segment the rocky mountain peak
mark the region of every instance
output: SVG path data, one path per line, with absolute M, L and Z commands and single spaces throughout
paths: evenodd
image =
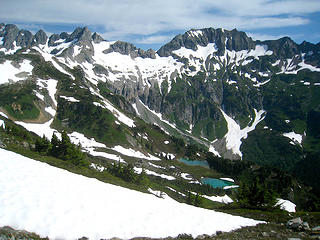
M 28 47 L 33 45 L 34 41 L 33 35 L 30 31 L 24 30 L 20 30 L 17 37 L 16 38 L 16 45 L 25 48 L 23 47 Z
M 99 43 L 105 40 L 100 36 L 100 35 L 95 32 L 92 36 L 92 39 L 94 43 Z
M 61 35 L 57 34 L 52 34 L 49 38 L 48 47 L 49 45 L 49 47 L 58 45 L 59 44 L 55 42 L 60 39 L 61 39 Z
M 10 49 L 14 49 L 16 47 L 26 48 L 31 47 L 35 45 L 41 44 L 45 44 L 48 38 L 46 34 L 43 30 L 39 30 L 34 36 L 30 31 L 21 29 L 21 31 L 16 25 L 12 24 L 0 24 L 0 37 L 3 37 L 3 42 L 2 47 L 3 47 L 8 50 Z
M 5 24 L 4 23 L 0 23 L 0 37 L 3 37 L 4 33 Z
M 158 54 L 161 56 L 168 56 L 172 55 L 172 52 L 181 48 L 182 47 L 196 51 L 199 46 L 205 47 L 210 43 L 215 43 L 218 49 L 217 55 L 223 55 L 225 49 L 238 51 L 246 49 L 247 50 L 253 49 L 255 45 L 255 42 L 243 32 L 241 32 L 235 29 L 231 31 L 224 30 L 224 29 L 205 28 L 203 29 L 193 29 L 181 35 L 178 35 L 172 39 L 169 43 L 165 45 L 158 50 Z
M 43 30 L 39 30 L 35 35 L 34 38 L 36 43 L 42 44 L 46 44 L 47 40 L 48 40 L 48 36 L 46 34 Z
M 8 24 L 4 26 L 4 31 L 3 38 L 4 36 L 3 43 L 3 47 L 7 49 L 13 49 L 14 47 L 14 42 L 18 35 L 19 31 L 18 27 L 16 25 L 12 24 Z
M 79 27 L 75 29 L 73 33 L 69 36 L 68 41 L 72 41 L 76 39 L 79 41 L 91 41 L 92 39 L 92 34 L 90 30 L 86 27 L 82 28 Z
M 226 31 L 226 36 L 228 40 L 227 39 L 226 45 L 226 49 L 231 50 L 229 51 L 236 50 L 234 51 L 249 50 L 254 49 L 255 45 L 255 43 L 252 39 L 252 38 L 247 36 L 245 32 L 239 31 L 236 29 L 231 30 L 233 31 Z
M 154 50 L 150 49 L 146 51 L 142 50 L 144 49 L 136 48 L 137 47 L 132 44 L 127 42 L 120 41 L 116 41 L 115 43 L 111 45 L 109 49 L 105 50 L 104 53 L 107 54 L 113 52 L 117 52 L 124 55 L 128 55 L 132 58 L 140 57 L 145 58 L 152 58 L 152 59 L 156 58 Z
M 285 58 L 292 58 L 296 55 L 300 53 L 299 47 L 291 38 L 287 37 L 284 37 L 277 40 L 270 40 L 262 42 L 262 43 L 267 45 L 271 51 L 272 50 L 278 57 Z

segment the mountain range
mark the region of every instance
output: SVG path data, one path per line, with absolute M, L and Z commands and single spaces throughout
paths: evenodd
M 81 146 L 90 154 L 103 156 L 110 159 L 117 146 L 141 153 L 147 158 L 156 158 L 164 156 L 172 158 L 185 155 L 181 152 L 174 152 L 170 145 L 149 136 L 147 128 L 151 126 L 161 129 L 162 133 L 175 139 L 180 139 L 225 159 L 250 161 L 262 165 L 272 166 L 297 175 L 315 187 L 320 180 L 315 171 L 319 166 L 320 130 L 320 43 L 316 44 L 305 42 L 298 44 L 286 37 L 277 40 L 255 41 L 242 31 L 209 28 L 201 29 L 193 29 L 175 37 L 157 51 L 140 49 L 129 43 L 121 41 L 106 41 L 99 34 L 91 32 L 87 27 L 75 29 L 71 34 L 65 32 L 48 36 L 41 30 L 35 34 L 11 24 L 0 24 L 0 107 L 2 114 L 18 124 L 40 135 L 44 134 L 50 139 L 53 132 L 76 132 L 101 143 L 100 149 Z

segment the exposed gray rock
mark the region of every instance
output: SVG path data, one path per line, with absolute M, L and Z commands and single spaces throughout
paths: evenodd
M 9 24 L 7 25 L 1 24 L 0 29 L 0 37 L 4 37 L 3 42 L 3 48 L 4 46 L 7 50 L 12 49 L 14 49 L 14 44 L 18 47 L 24 48 L 28 48 L 34 46 L 34 45 L 45 44 L 48 38 L 44 31 L 40 30 L 34 36 L 30 31 L 24 30 L 19 30 L 17 26 L 13 24 Z
M 211 237 L 209 235 L 205 234 L 197 236 L 197 238 L 195 239 L 200 240 L 208 239 Z
M 113 52 L 117 52 L 124 55 L 129 55 L 133 58 L 137 57 L 138 55 L 136 47 L 132 44 L 127 42 L 120 41 L 116 41 L 115 43 L 110 46 L 110 48 L 105 50 L 104 53 L 107 54 Z
M 155 59 L 156 57 L 156 53 L 153 49 L 149 49 L 146 51 L 143 50 L 139 48 L 138 51 L 138 55 L 143 58 L 148 58 Z
M 55 42 L 62 38 L 60 36 L 59 34 L 52 34 L 49 38 L 48 46 L 51 47 L 56 46 L 60 43 L 57 43 Z
M 69 35 L 67 40 L 68 42 L 74 40 L 74 39 L 78 39 L 82 36 L 84 29 L 80 27 L 78 27 L 71 33 L 73 34 Z
M 0 148 L 5 148 L 6 146 L 2 141 L 0 138 Z
M 29 31 L 24 30 L 20 30 L 16 39 L 16 43 L 18 47 L 19 46 L 23 48 L 32 46 L 34 41 L 33 36 L 33 34 Z
M 63 32 L 60 34 L 60 38 L 63 39 L 67 40 L 70 36 L 67 32 Z
M 96 64 L 93 69 L 94 73 L 98 75 L 102 75 L 109 76 L 109 74 L 108 70 L 104 67 L 100 65 Z
M 0 37 L 3 37 L 5 32 L 4 30 L 5 28 L 5 24 L 4 23 L 0 23 Z
M 290 229 L 292 229 L 296 231 L 309 231 L 310 229 L 309 224 L 307 222 L 303 222 L 300 217 L 293 219 L 288 221 L 287 223 L 287 227 Z
M 146 51 L 143 50 L 139 48 L 138 50 L 133 44 L 127 42 L 119 41 L 118 41 L 116 42 L 110 46 L 110 48 L 105 50 L 104 53 L 107 54 L 113 52 L 117 52 L 124 55 L 128 55 L 132 58 L 140 57 L 145 58 L 150 58 L 154 59 L 156 58 L 154 50 L 150 49 Z
M 86 27 L 82 28 L 78 27 L 79 28 L 76 28 L 72 34 L 68 37 L 67 41 L 69 42 L 74 40 L 83 41 L 91 41 L 92 39 L 92 34 L 90 30 Z
M 63 38 L 65 42 L 72 42 L 71 46 L 63 51 L 59 56 L 60 57 L 70 58 L 79 63 L 86 62 L 93 63 L 93 59 L 92 57 L 94 54 L 94 50 L 92 42 L 92 34 L 90 30 L 86 27 L 82 28 L 78 28 L 70 35 L 66 34 L 68 33 L 63 33 L 59 35 L 51 36 L 49 40 L 49 46 L 56 46 L 60 43 L 56 41 Z M 74 49 L 75 46 L 79 46 L 80 51 L 75 57 L 75 53 Z M 61 50 L 57 49 L 52 52 L 52 54 L 56 54 Z
M 43 30 L 39 30 L 35 35 L 34 37 L 36 45 L 42 44 L 42 45 L 46 44 L 46 43 L 48 39 L 47 35 L 46 34 Z
M 48 238 L 42 238 L 38 235 L 34 233 L 29 232 L 22 230 L 16 230 L 8 226 L 3 226 L 5 227 L 0 227 L 0 240 L 12 240 L 17 239 L 22 240 L 30 240 L 37 239 L 39 240 L 44 239 L 48 240 Z
M 12 49 L 14 49 L 14 43 L 18 35 L 19 31 L 19 30 L 16 25 L 12 24 L 9 24 L 5 26 L 4 32 L 3 47 L 7 49 L 7 50 Z
M 293 229 L 295 229 L 302 228 L 303 222 L 299 216 L 298 218 L 292 219 L 287 222 L 287 227 Z
M 296 55 L 300 53 L 300 51 L 299 47 L 293 40 L 288 37 L 283 37 L 282 39 L 276 40 L 264 41 L 260 43 L 263 44 L 267 45 L 270 50 L 274 52 L 274 54 L 281 58 L 288 59 L 288 58 L 292 58 Z
M 303 225 L 302 226 L 303 230 L 307 231 L 310 230 L 309 224 L 307 222 L 303 222 Z
M 157 53 L 161 56 L 170 56 L 174 50 L 180 49 L 182 47 L 196 51 L 198 48 L 198 46 L 206 46 L 210 43 L 215 43 L 218 49 L 217 55 L 223 55 L 225 50 L 225 49 L 238 51 L 243 50 L 249 50 L 255 48 L 255 42 L 243 32 L 240 32 L 235 29 L 231 31 L 224 30 L 220 29 L 206 28 L 205 29 L 195 30 L 191 30 L 182 35 L 178 35 L 171 41 L 167 44 L 160 48 Z
M 90 239 L 86 237 L 82 237 L 77 240 L 88 240 Z
M 100 36 L 100 35 L 95 32 L 92 36 L 92 39 L 94 43 L 99 43 L 105 40 Z

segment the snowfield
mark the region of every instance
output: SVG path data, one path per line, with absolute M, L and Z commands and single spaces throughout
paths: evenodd
M 214 201 L 227 204 L 231 203 L 234 201 L 227 195 L 223 195 L 225 196 L 203 196 L 206 198 L 212 201 Z
M 290 201 L 289 200 L 279 199 L 278 197 L 277 202 L 276 206 L 277 205 L 281 205 L 280 206 L 281 209 L 286 211 L 289 212 L 296 212 L 296 205 Z
M 287 133 L 284 133 L 283 136 L 284 136 L 291 139 L 292 140 L 297 142 L 301 145 L 302 143 L 303 135 L 295 133 L 296 132 L 291 132 Z
M 8 83 L 11 79 L 14 82 L 21 81 L 19 80 L 24 80 L 29 76 L 32 74 L 33 66 L 31 65 L 31 61 L 27 60 L 24 60 L 20 65 L 15 67 L 15 66 L 12 65 L 12 61 L 5 61 L 4 63 L 0 64 L 0 74 L 1 72 L 0 79 L 0 84 Z M 24 73 L 24 75 L 23 76 L 19 76 L 19 72 L 20 74 Z
M 226 145 L 227 149 L 231 149 L 233 153 L 239 155 L 242 159 L 242 154 L 240 150 L 240 147 L 242 143 L 241 139 L 246 139 L 249 132 L 253 131 L 259 123 L 260 122 L 265 118 L 265 114 L 264 116 L 265 111 L 263 110 L 258 111 L 254 108 L 255 116 L 255 117 L 253 121 L 250 126 L 248 126 L 242 129 L 240 127 L 236 122 L 236 121 L 229 116 L 221 109 L 220 109 L 227 123 L 228 129 L 228 131 L 224 137 L 226 140 Z
M 140 152 L 130 148 L 128 149 L 123 147 L 119 145 L 117 146 L 115 146 L 112 148 L 111 149 L 120 153 L 124 155 L 132 157 L 145 159 L 147 160 L 160 161 L 161 159 L 157 157 L 153 156 L 149 154 L 148 155 L 148 156 Z
M 176 236 L 181 233 L 192 234 L 194 237 L 201 234 L 214 234 L 218 231 L 230 231 L 245 226 L 251 226 L 262 222 L 245 218 L 217 212 L 179 203 L 167 197 L 163 199 L 151 195 L 104 183 L 94 179 L 74 174 L 22 156 L 0 148 L 0 165 L 0 204 L 1 208 L 0 221 L 0 226 L 8 225 L 15 228 L 35 232 L 43 236 L 47 236 L 51 239 L 75 239 L 85 236 L 91 239 L 97 239 L 117 237 L 127 239 L 140 236 L 149 237 L 159 237 Z
M 52 119 L 42 124 L 34 123 L 27 123 L 20 121 L 15 121 L 15 123 L 22 126 L 27 129 L 27 130 L 35 133 L 39 136 L 41 137 L 44 136 L 50 140 L 51 140 L 53 133 L 55 133 L 60 139 L 60 133 L 59 133 L 54 129 L 50 127 L 54 119 L 52 117 Z

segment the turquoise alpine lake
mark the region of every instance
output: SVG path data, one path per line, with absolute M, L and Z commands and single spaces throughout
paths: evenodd
M 209 165 L 207 161 L 191 160 L 183 158 L 180 158 L 178 161 L 183 163 L 187 165 L 194 166 L 199 166 L 209 168 Z
M 204 178 L 200 181 L 204 184 L 206 184 L 212 186 L 214 188 L 222 188 L 228 186 L 234 185 L 234 183 L 232 182 L 219 179 L 211 178 Z

